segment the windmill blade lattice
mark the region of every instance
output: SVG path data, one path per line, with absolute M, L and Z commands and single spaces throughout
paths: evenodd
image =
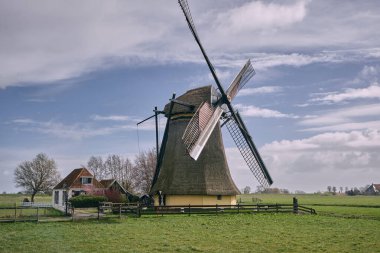
M 237 122 L 231 117 L 224 122 L 235 143 L 249 168 L 260 184 L 265 187 L 269 187 L 273 182 L 254 144 L 251 138 L 248 134 L 242 121 L 241 122 L 241 126 L 245 129 L 241 130 Z M 246 131 L 246 135 L 249 139 L 248 141 L 242 132 L 243 131 Z M 241 120 L 240 115 L 236 113 L 238 119 Z
M 198 38 L 198 35 L 192 18 L 189 6 L 187 2 L 187 0 L 179 0 L 178 3 L 180 4 L 181 8 L 183 11 L 186 18 L 187 18 L 189 27 L 194 36 Z

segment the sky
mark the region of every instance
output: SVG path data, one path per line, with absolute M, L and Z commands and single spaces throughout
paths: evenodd
M 66 176 L 71 170 L 87 164 L 89 157 L 115 154 L 133 159 L 139 152 L 153 148 L 155 144 L 154 122 L 150 120 L 137 128 L 136 123 L 152 114 L 155 105 L 161 110 L 175 92 L 178 96 L 190 89 L 207 85 L 215 85 L 207 66 L 189 30 L 180 7 L 176 0 L 144 1 L 108 1 L 72 0 L 12 1 L 0 0 L 0 192 L 18 192 L 14 182 L 14 170 L 22 161 L 31 160 L 41 151 L 55 160 L 62 177 Z M 252 60 L 256 73 L 233 101 L 234 108 L 239 110 L 274 181 L 273 187 L 309 192 L 326 191 L 328 186 L 345 187 L 363 186 L 380 182 L 380 94 L 380 1 L 321 1 L 311 0 L 259 1 L 237 0 L 202 1 L 188 0 L 197 31 L 225 89 L 248 58 Z M 256 189 L 258 184 L 240 156 L 228 133 L 223 129 L 224 143 L 231 173 L 235 182 L 240 189 L 246 186 Z M 167 119 L 160 117 L 160 136 Z

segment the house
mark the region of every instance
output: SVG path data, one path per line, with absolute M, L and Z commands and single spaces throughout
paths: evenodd
M 92 174 L 85 168 L 79 168 L 75 169 L 53 188 L 53 194 L 52 203 L 53 207 L 57 209 L 64 210 L 66 205 L 66 201 L 72 197 L 77 196 L 83 194 L 96 194 L 103 193 L 104 187 L 100 182 L 96 180 Z
M 373 183 L 365 190 L 365 194 L 368 195 L 375 195 L 380 194 L 380 184 L 373 184 Z
M 121 202 L 127 200 L 128 200 L 130 203 L 134 196 L 134 195 L 126 190 L 117 180 L 113 179 L 104 179 L 106 180 L 101 180 L 100 183 L 104 186 L 105 192 L 104 190 L 104 194 L 108 199 L 109 201 L 116 202 Z M 122 196 L 123 194 L 126 198 L 127 199 L 123 200 Z
M 103 195 L 107 197 L 110 201 L 117 202 L 121 202 L 121 195 L 125 195 L 129 199 L 132 194 L 124 189 L 122 185 L 118 181 L 114 179 L 110 179 L 98 181 L 86 168 L 79 168 L 75 169 L 53 188 L 52 204 L 55 209 L 65 210 L 66 205 L 66 201 L 73 197 L 80 195 Z

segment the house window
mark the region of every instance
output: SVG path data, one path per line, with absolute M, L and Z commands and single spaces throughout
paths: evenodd
M 81 183 L 84 184 L 92 184 L 92 178 L 90 177 L 82 177 L 81 179 Z
M 54 191 L 54 204 L 58 204 L 59 202 L 59 191 Z
M 217 195 L 217 200 L 222 200 L 222 195 Z

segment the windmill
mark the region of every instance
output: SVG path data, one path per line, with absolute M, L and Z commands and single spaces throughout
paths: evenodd
M 153 180 L 150 194 L 156 196 L 155 205 L 219 204 L 236 204 L 236 196 L 239 192 L 231 177 L 226 159 L 221 133 L 221 127 L 226 126 L 247 165 L 260 184 L 265 187 L 269 187 L 273 182 L 255 145 L 240 115 L 233 107 L 231 102 L 238 92 L 250 79 L 255 72 L 249 59 L 225 92 L 208 57 L 201 43 L 193 22 L 187 0 L 178 0 L 185 17 L 188 25 L 204 57 L 217 86 L 217 90 L 211 86 L 206 86 L 188 91 L 176 99 L 174 95 L 163 111 L 168 118 Z

